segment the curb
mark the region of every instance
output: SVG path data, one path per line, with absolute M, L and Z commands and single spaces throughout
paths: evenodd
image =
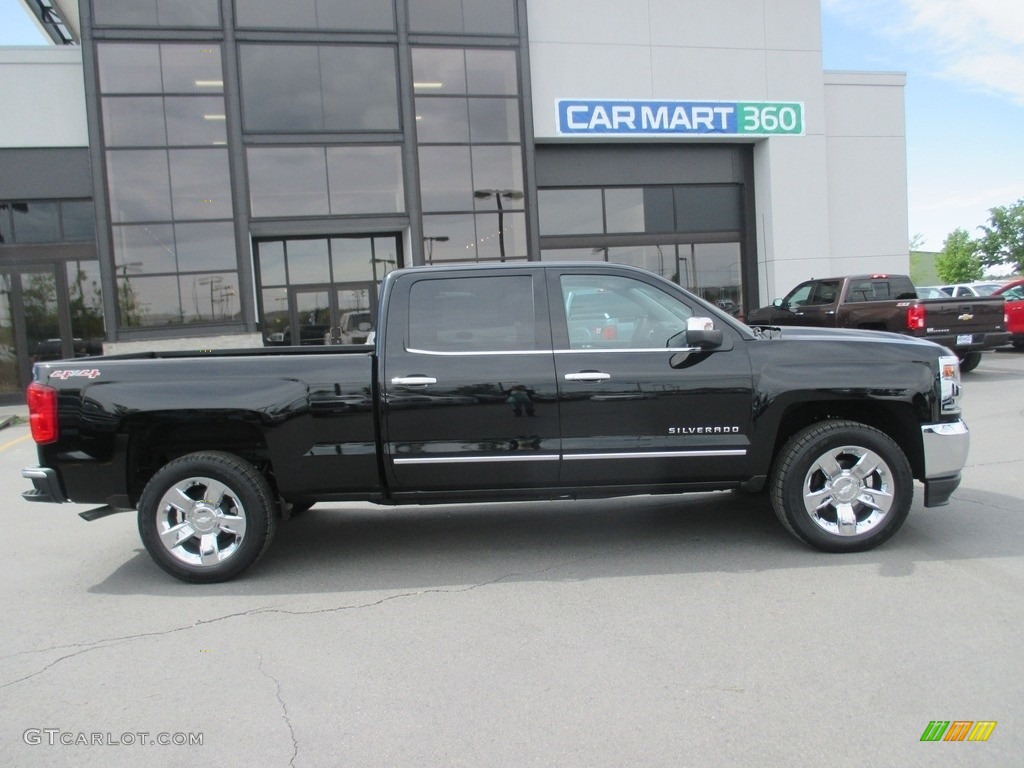
M 0 430 L 12 425 L 19 423 L 19 417 L 14 415 L 10 415 L 8 416 L 0 416 Z

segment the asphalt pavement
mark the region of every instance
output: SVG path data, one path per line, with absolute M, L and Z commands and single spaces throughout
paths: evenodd
M 83 506 L 27 504 L 19 469 L 36 461 L 26 424 L 0 429 L 0 558 L 5 610 L 0 635 L 0 766 L 154 766 L 581 766 L 1020 766 L 1024 757 L 1024 514 L 1020 478 L 1024 476 L 1024 353 L 999 352 L 966 376 L 965 411 L 973 442 L 962 485 L 947 508 L 924 509 L 920 485 L 905 528 L 875 552 L 832 556 L 806 548 L 782 530 L 764 499 L 723 493 L 594 501 L 390 509 L 357 504 L 322 504 L 282 526 L 268 554 L 239 580 L 219 585 L 185 585 L 156 568 L 141 546 L 132 514 L 116 515 L 88 523 L 76 516 Z M 986 723 L 987 740 L 921 741 L 945 723 Z

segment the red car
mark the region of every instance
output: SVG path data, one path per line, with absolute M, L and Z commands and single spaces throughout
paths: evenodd
M 1005 312 L 1007 324 L 1007 329 L 1011 334 L 1011 342 L 1015 348 L 1020 349 L 1024 348 L 1024 279 L 1018 279 L 1003 286 L 995 291 L 993 295 L 1005 297 Z

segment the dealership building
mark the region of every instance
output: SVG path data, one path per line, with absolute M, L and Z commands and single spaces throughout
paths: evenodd
M 360 341 L 376 308 L 378 281 L 393 268 L 446 263 L 540 260 L 608 261 L 645 267 L 740 315 L 808 277 L 864 271 L 908 271 L 904 74 L 822 70 L 820 0 L 226 0 L 21 0 L 54 45 L 0 49 L 0 396 L 17 397 L 33 360 L 99 353 Z

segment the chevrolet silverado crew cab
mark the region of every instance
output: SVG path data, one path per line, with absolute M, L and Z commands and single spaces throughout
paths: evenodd
M 870 549 L 895 534 L 911 509 L 915 478 L 923 484 L 925 506 L 944 505 L 958 485 L 970 438 L 961 417 L 959 360 L 949 350 L 927 341 L 886 333 L 802 328 L 755 332 L 732 316 L 650 272 L 608 264 L 524 263 L 416 268 L 390 272 L 382 286 L 375 345 L 274 347 L 216 352 L 158 352 L 36 364 L 27 399 L 40 463 L 22 472 L 35 486 L 23 495 L 29 501 L 101 504 L 81 516 L 92 520 L 120 510 L 136 510 L 141 540 L 158 565 L 183 581 L 212 582 L 236 577 L 265 551 L 279 522 L 319 501 L 359 500 L 384 505 L 553 499 L 722 490 L 766 491 L 781 523 L 800 540 L 825 551 L 846 552 Z
M 751 325 L 793 325 L 891 331 L 930 340 L 953 350 L 960 360 L 962 373 L 972 370 L 981 362 L 982 352 L 1006 345 L 1010 339 L 1004 305 L 998 297 L 977 295 L 949 296 L 941 293 L 941 298 L 921 299 L 908 275 L 866 274 L 808 280 L 797 285 L 783 299 L 776 299 L 772 305 L 754 310 L 745 319 Z

